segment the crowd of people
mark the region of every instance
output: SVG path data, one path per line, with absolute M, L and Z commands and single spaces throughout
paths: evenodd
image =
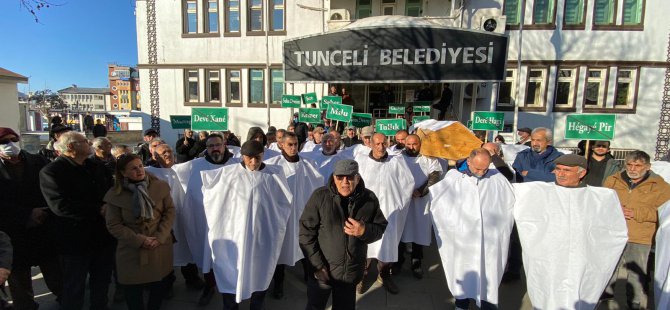
M 37 309 L 32 287 L 31 267 L 39 265 L 47 285 L 63 309 L 82 309 L 87 285 L 92 309 L 107 309 L 109 284 L 115 282 L 115 297 L 125 301 L 129 309 L 160 309 L 164 299 L 173 297 L 174 269 L 178 266 L 188 288 L 202 291 L 197 304 L 207 305 L 218 290 L 222 296 L 224 309 L 237 309 L 241 300 L 250 299 L 251 309 L 261 309 L 272 281 L 272 298 L 283 298 L 285 267 L 301 262 L 307 289 L 307 309 L 325 309 L 332 294 L 332 309 L 356 309 L 356 294 L 364 294 L 376 279 L 390 295 L 402 292 L 393 278 L 407 266 L 417 280 L 424 278 L 423 248 L 436 240 L 447 282 L 458 309 L 468 309 L 471 302 L 484 309 L 497 309 L 499 283 L 519 280 L 525 271 L 531 303 L 541 309 L 586 309 L 611 298 L 619 271 L 627 271 L 627 299 L 630 309 L 640 309 L 647 304 L 648 261 L 658 223 L 657 209 L 670 199 L 670 185 L 651 170 L 651 158 L 643 151 L 631 151 L 622 162 L 611 157 L 608 141 L 591 142 L 585 156 L 562 153 L 554 146 L 550 128 L 520 128 L 518 144 L 503 148 L 505 141 L 484 143 L 465 158 L 453 161 L 421 155 L 422 137 L 400 129 L 393 138 L 374 131 L 374 127 L 345 127 L 342 133 L 322 126 L 310 127 L 296 121 L 285 129 L 251 127 L 243 144 L 232 132 L 194 132 L 187 128 L 173 147 L 165 143 L 156 129 L 145 130 L 143 143 L 138 148 L 113 144 L 107 137 L 88 138 L 64 126 L 55 126 L 48 146 L 36 155 L 20 149 L 20 135 L 8 128 L 0 128 L 0 232 L 0 282 L 7 280 L 15 309 Z M 503 159 L 514 156 L 511 166 Z M 408 267 L 405 255 L 411 249 Z

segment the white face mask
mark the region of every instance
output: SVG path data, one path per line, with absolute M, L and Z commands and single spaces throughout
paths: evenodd
M 20 154 L 21 149 L 18 143 L 16 142 L 10 142 L 6 144 L 0 144 L 0 154 L 1 154 L 8 157 L 16 157 Z

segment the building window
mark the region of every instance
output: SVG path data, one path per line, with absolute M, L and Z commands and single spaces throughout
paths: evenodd
M 565 0 L 564 9 L 564 17 L 563 15 L 564 20 L 563 24 L 569 26 L 584 25 L 584 7 L 585 9 L 584 0 Z
M 421 16 L 422 12 L 422 0 L 406 0 L 406 6 L 405 15 L 414 17 L 418 17 Z
M 271 98 L 272 104 L 281 104 L 281 98 L 284 93 L 284 74 L 282 69 L 271 69 Z
M 226 17 L 226 32 L 233 33 L 240 33 L 240 0 L 226 0 L 226 8 L 227 12 Z
M 503 14 L 506 15 L 506 25 L 520 25 L 521 8 L 519 0 L 504 0 Z
M 616 4 L 615 0 L 595 0 L 594 6 L 593 25 L 613 25 L 615 21 Z
M 553 24 L 554 12 L 554 0 L 535 0 L 533 7 L 533 24 Z
M 249 103 L 264 103 L 264 69 L 249 69 Z
M 184 29 L 184 33 L 197 33 L 197 27 L 198 23 L 197 18 L 197 1 L 193 0 L 189 0 L 185 2 L 185 13 L 184 20 L 185 18 Z
M 516 99 L 516 69 L 507 69 L 506 72 L 506 76 L 505 80 L 499 83 L 498 96 L 498 101 L 497 106 L 500 108 L 506 108 L 508 109 L 513 107 L 515 103 Z
M 637 69 L 619 69 L 617 73 L 617 81 L 616 86 L 614 108 L 632 109 L 636 100 L 637 88 L 637 79 L 638 73 Z
M 608 68 L 589 68 L 587 71 L 586 82 L 584 90 L 584 108 L 605 108 L 605 103 L 607 84 L 607 80 Z
M 382 0 L 382 15 L 388 15 L 386 16 L 395 15 L 395 0 Z
M 357 6 L 356 11 L 357 15 L 357 19 L 361 19 L 363 18 L 370 17 L 372 12 L 371 11 L 371 0 L 357 0 Z
M 557 78 L 555 92 L 554 111 L 558 112 L 565 111 L 574 111 L 575 105 L 577 87 L 578 73 L 579 72 L 578 68 L 559 68 L 557 70 Z
M 186 70 L 185 79 L 186 77 L 186 83 L 185 88 L 186 92 L 185 101 L 188 102 L 199 102 L 199 95 L 198 70 Z
M 241 103 L 240 93 L 241 95 L 241 87 L 240 70 L 227 70 L 228 74 L 228 103 Z
M 219 31 L 219 27 L 218 0 L 208 0 L 206 3 L 206 13 L 207 11 L 206 18 L 207 18 L 206 25 L 206 32 L 212 33 L 216 33 Z
M 528 71 L 526 90 L 525 97 L 525 103 L 524 107 L 545 107 L 546 92 L 547 68 L 529 68 Z
M 248 31 L 263 31 L 263 0 L 248 0 L 249 8 L 248 13 L 249 11 Z
M 272 31 L 285 31 L 285 9 L 284 0 L 272 0 L 271 10 L 270 14 L 272 19 L 271 19 L 270 23 Z
M 623 25 L 638 25 L 642 23 L 643 1 L 645 0 L 623 0 Z
M 207 70 L 206 74 L 207 80 L 207 102 L 220 102 L 221 98 L 220 93 L 220 72 L 217 70 Z

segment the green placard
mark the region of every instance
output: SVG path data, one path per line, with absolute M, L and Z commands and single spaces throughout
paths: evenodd
M 170 118 L 171 123 L 171 127 L 174 129 L 186 129 L 191 128 L 191 116 L 187 115 L 171 115 Z
M 388 136 L 393 135 L 399 130 L 406 129 L 406 123 L 404 119 L 377 119 L 375 126 L 375 132 L 381 133 Z
M 472 129 L 472 121 L 470 120 L 468 120 L 466 126 L 468 129 Z
M 316 108 L 300 108 L 299 111 L 299 122 L 303 122 L 307 123 L 318 124 L 322 122 L 321 119 L 321 110 Z
M 342 104 L 342 97 L 338 96 L 326 96 L 322 97 L 322 102 L 329 105 L 332 104 Z
M 414 108 L 414 113 L 429 112 L 430 112 L 430 101 L 415 101 L 413 106 Z
M 282 102 L 282 108 L 300 108 L 301 106 L 301 96 L 295 95 L 282 95 L 282 99 L 281 104 Z
M 193 130 L 207 130 L 224 131 L 228 130 L 228 108 L 193 108 L 191 116 L 191 126 Z
M 430 119 L 430 116 L 414 116 L 412 119 L 412 124 L 415 124 L 424 120 Z
M 372 114 L 368 113 L 352 113 L 352 117 L 351 120 L 350 125 L 355 127 L 360 128 L 372 125 Z
M 310 104 L 317 103 L 317 97 L 316 93 L 312 92 L 313 93 L 306 93 L 302 95 L 303 103 L 306 104 Z
M 318 105 L 320 110 L 327 110 L 328 104 L 326 104 L 321 100 L 319 100 Z
M 335 120 L 343 122 L 348 122 L 351 120 L 353 111 L 353 106 L 334 103 L 328 104 L 326 116 L 327 119 Z
M 395 104 L 397 105 L 389 105 L 389 114 L 400 115 L 405 114 L 405 106 L 403 105 L 399 105 Z
M 504 126 L 504 112 L 474 112 L 473 118 L 472 129 L 475 130 L 503 130 Z
M 612 114 L 573 114 L 567 116 L 566 121 L 565 139 L 572 139 L 605 140 L 614 140 L 616 115 Z

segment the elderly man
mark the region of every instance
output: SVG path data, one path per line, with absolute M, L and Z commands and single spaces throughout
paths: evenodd
M 263 310 L 264 295 L 272 279 L 272 270 L 277 263 L 286 231 L 287 222 L 291 213 L 291 195 L 282 167 L 262 163 L 264 147 L 259 141 L 251 140 L 244 143 L 241 148 L 242 160 L 241 165 L 232 165 L 217 169 L 202 172 L 204 201 L 207 223 L 209 229 L 208 238 L 212 251 L 214 273 L 216 274 L 218 290 L 223 294 L 223 309 L 238 309 L 238 303 L 251 297 L 250 310 Z
M 531 136 L 531 148 L 518 153 L 513 164 L 516 174 L 516 182 L 530 182 L 534 181 L 551 182 L 555 181 L 555 176 L 551 173 L 554 169 L 555 165 L 553 161 L 563 155 L 551 145 L 553 139 L 551 130 L 543 127 L 538 127 L 533 130 Z
M 647 263 L 658 221 L 657 209 L 670 199 L 670 185 L 663 180 L 663 178 L 651 171 L 650 156 L 642 151 L 637 150 L 627 154 L 625 161 L 625 170 L 608 177 L 602 186 L 615 190 L 620 202 L 628 229 L 628 242 L 609 286 L 603 297 L 610 299 L 614 291 L 613 287 L 620 269 L 624 269 L 627 273 L 627 301 L 630 309 L 640 309 L 645 306 L 646 297 L 645 285 L 648 279 Z
M 387 150 L 390 154 L 397 155 L 401 154 L 403 150 L 405 147 L 405 139 L 406 139 L 408 135 L 408 131 L 406 130 L 400 130 L 396 132 L 395 137 L 395 143 L 394 145 L 389 147 Z
M 146 167 L 145 170 L 150 173 L 169 184 L 171 195 L 176 211 L 176 215 L 172 230 L 174 236 L 177 241 L 173 245 L 173 266 L 179 266 L 188 288 L 201 289 L 204 287 L 204 283 L 198 275 L 198 270 L 195 264 L 188 246 L 185 230 L 187 224 L 184 220 L 188 219 L 183 215 L 187 212 L 182 206 L 185 194 L 183 188 L 180 183 L 177 173 L 172 168 L 175 164 L 175 157 L 171 148 L 166 144 L 160 144 L 154 150 L 156 162 L 155 166 Z M 176 278 L 173 271 L 170 276 L 170 287 L 168 291 L 167 296 L 173 295 L 172 286 Z
M 206 153 L 205 157 L 195 159 L 191 161 L 173 166 L 177 174 L 186 194 L 182 208 L 185 212 L 180 215 L 183 219 L 187 242 L 196 265 L 205 273 L 205 286 L 198 302 L 199 305 L 207 305 L 213 296 L 216 283 L 214 275 L 211 271 L 211 249 L 207 237 L 208 231 L 203 200 L 201 172 L 220 168 L 224 166 L 237 164 L 241 161 L 237 158 L 233 158 L 233 154 L 229 152 L 225 145 L 223 136 L 219 134 L 210 134 L 206 141 Z
M 328 178 L 328 184 L 314 191 L 307 203 L 300 219 L 300 246 L 309 262 L 310 269 L 307 286 L 308 300 L 306 310 L 324 310 L 332 292 L 332 310 L 355 310 L 356 294 L 356 285 L 363 277 L 368 244 L 379 240 L 384 233 L 387 223 L 375 194 L 365 187 L 365 183 L 359 174 L 358 165 L 355 161 L 346 159 L 337 162 L 334 171 Z
M 357 137 L 356 132 L 356 128 L 353 126 L 347 126 L 346 129 L 346 137 L 342 139 L 343 145 L 347 148 L 351 147 L 357 144 L 361 144 L 363 142 Z
M 276 156 L 264 162 L 269 165 L 277 165 L 282 167 L 288 183 L 289 189 L 293 196 L 291 203 L 291 214 L 289 218 L 281 252 L 276 270 L 273 277 L 274 281 L 273 297 L 280 300 L 283 295 L 284 265 L 293 266 L 299 260 L 303 259 L 304 257 L 298 244 L 299 220 L 305 206 L 312 193 L 324 183 L 324 178 L 318 170 L 315 163 L 308 159 L 300 157 L 298 151 L 298 141 L 297 137 L 294 133 L 284 132 L 279 144 L 283 156 Z
M 182 163 L 191 160 L 195 158 L 195 156 L 191 156 L 189 152 L 194 146 L 196 141 L 193 137 L 194 133 L 191 129 L 184 129 L 184 138 L 177 141 L 175 147 L 177 162 Z
M 382 283 L 385 289 L 392 294 L 396 294 L 400 291 L 391 276 L 391 265 L 398 261 L 398 247 L 403 231 L 412 194 L 410 190 L 415 188 L 414 180 L 411 172 L 406 162 L 402 156 L 391 155 L 386 151 L 387 147 L 386 136 L 377 132 L 372 138 L 372 151 L 368 154 L 355 157 L 360 167 L 360 175 L 366 182 L 366 187 L 375 193 L 379 199 L 381 209 L 388 221 L 388 225 L 382 240 L 370 244 L 368 248 L 368 263 L 366 267 L 366 274 L 372 258 L 377 259 L 379 274 L 378 281 Z M 356 289 L 361 293 L 365 292 L 368 288 L 368 282 L 364 278 Z
M 371 140 L 374 133 L 374 128 L 371 126 L 366 126 L 361 129 L 360 135 L 362 143 L 360 144 L 356 144 L 351 147 L 346 149 L 343 155 L 350 159 L 354 159 L 360 155 L 366 155 L 370 153 L 371 149 Z
M 494 169 L 489 169 L 492 159 L 487 149 L 480 148 L 472 151 L 466 161 L 465 170 L 451 169 L 443 180 L 431 187 L 431 213 L 435 228 L 435 234 L 449 288 L 456 300 L 456 309 L 468 309 L 472 298 L 481 309 L 497 309 L 498 299 L 498 287 L 502 279 L 513 222 L 514 193 L 510 184 L 503 175 Z
M 561 155 L 555 162 L 556 183 L 539 182 L 518 183 L 514 185 L 516 201 L 514 215 L 523 250 L 523 259 L 525 267 L 529 297 L 534 307 L 540 309 L 593 309 L 613 272 L 627 239 L 627 229 L 620 203 L 615 191 L 607 188 L 585 186 L 581 181 L 586 174 L 586 159 L 577 155 Z
M 338 152 L 341 143 L 340 134 L 335 131 L 332 131 L 325 135 L 322 142 L 322 147 L 314 151 L 305 153 L 304 151 L 300 153 L 302 157 L 312 160 L 315 164 L 322 176 L 326 176 L 331 174 L 337 161 L 347 158 L 346 157 L 343 152 Z M 323 181 L 327 184 L 328 180 Z M 324 186 L 324 183 L 320 184 Z
M 0 196 L 3 200 L 0 204 L 0 230 L 10 235 L 13 248 L 13 254 L 9 254 L 10 261 L 13 255 L 13 266 L 0 266 L 13 271 L 9 277 L 9 286 L 15 309 L 36 309 L 38 305 L 34 300 L 34 294 L 31 276 L 31 266 L 39 266 L 44 276 L 47 286 L 58 299 L 62 296 L 62 277 L 56 249 L 53 243 L 54 235 L 52 235 L 54 216 L 49 210 L 40 190 L 39 179 L 39 171 L 50 162 L 40 155 L 30 154 L 19 147 L 20 136 L 10 128 L 0 127 Z M 6 282 L 0 278 L 0 283 Z
M 43 156 L 51 161 L 55 160 L 58 156 L 57 150 L 55 148 L 55 144 L 58 140 L 61 135 L 67 132 L 72 131 L 72 128 L 61 124 L 58 124 L 51 127 L 50 134 L 51 140 L 47 143 L 48 144 L 39 150 L 38 154 Z
M 412 250 L 411 255 L 411 267 L 414 277 L 420 279 L 424 276 L 421 264 L 423 257 L 423 246 L 430 246 L 432 235 L 431 230 L 432 224 L 429 212 L 429 187 L 436 183 L 441 179 L 442 169 L 438 161 L 434 158 L 420 155 L 421 141 L 418 135 L 408 135 L 404 140 L 405 146 L 402 154 L 413 176 L 415 188 L 411 189 L 412 193 L 412 197 L 399 248 L 399 259 L 397 264 L 398 268 L 394 268 L 393 273 L 399 272 L 404 262 L 404 251 L 406 243 L 411 243 Z
M 312 140 L 309 140 L 305 142 L 301 150 L 301 152 L 305 152 L 319 151 L 321 147 L 323 136 L 324 138 L 325 131 L 323 127 L 317 127 L 312 130 Z
M 153 128 L 150 128 L 144 131 L 143 140 L 144 142 L 139 144 L 140 149 L 138 153 L 142 158 L 143 163 L 145 163 L 151 159 L 152 153 L 150 146 L 150 142 L 156 138 L 161 138 L 157 130 Z M 144 166 L 150 166 L 149 164 Z
M 58 233 L 56 243 L 61 253 L 61 264 L 63 275 L 63 292 L 60 305 L 65 309 L 83 309 L 86 280 L 89 277 L 90 301 L 90 309 L 106 309 L 108 300 L 107 295 L 114 262 L 115 239 L 108 233 L 103 215 L 103 197 L 112 185 L 112 180 L 102 165 L 89 159 L 90 147 L 85 136 L 77 132 L 68 132 L 61 136 L 56 146 L 61 155 L 51 163 L 43 168 L 40 173 L 41 190 L 50 209 L 56 216 L 56 224 Z
M 518 140 L 517 145 L 525 145 L 531 147 L 531 136 L 532 132 L 530 128 L 524 127 L 523 128 L 519 128 L 517 131 Z
M 158 137 L 150 141 L 149 142 L 149 159 L 143 162 L 145 167 L 154 166 L 156 165 L 155 150 L 155 149 L 158 145 L 165 144 L 165 142 L 162 138 Z
M 91 140 L 91 145 L 95 153 L 90 156 L 91 159 L 100 163 L 103 164 L 108 171 L 111 177 L 114 175 L 116 164 L 116 158 L 112 154 L 112 143 L 108 138 L 104 137 L 98 137 Z

